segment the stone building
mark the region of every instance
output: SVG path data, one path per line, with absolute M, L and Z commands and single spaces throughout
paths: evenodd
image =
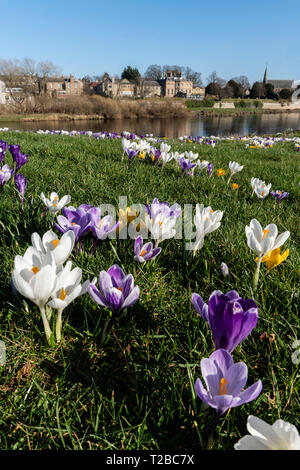
M 113 98 L 134 97 L 136 92 L 136 85 L 130 82 L 126 79 L 116 79 L 115 77 L 109 78 L 111 77 L 106 77 L 96 88 L 96 93 L 105 96 Z
M 5 104 L 6 102 L 6 87 L 4 82 L 0 80 L 0 104 Z
M 51 95 L 81 95 L 83 92 L 83 83 L 81 80 L 77 79 L 72 75 L 67 78 L 63 77 L 59 77 L 49 78 L 41 82 L 40 86 L 41 90 Z
M 272 84 L 274 87 L 274 93 L 278 93 L 284 89 L 288 89 L 292 91 L 296 90 L 298 87 L 300 83 L 300 81 L 298 80 L 275 79 L 268 79 L 268 77 L 267 66 L 264 73 L 263 82 L 265 84 Z
M 192 94 L 193 89 L 193 85 L 192 81 L 190 81 L 182 77 L 182 72 L 175 70 L 167 70 L 164 74 L 163 78 L 157 81 L 161 84 L 162 90 L 162 96 L 169 97 L 174 97 L 178 94 L 187 96 Z

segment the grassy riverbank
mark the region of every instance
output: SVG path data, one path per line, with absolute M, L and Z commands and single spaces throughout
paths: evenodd
M 245 239 L 245 226 L 256 217 L 263 227 L 272 222 L 277 224 L 280 233 L 287 229 L 292 233 L 283 248 L 291 250 L 287 260 L 268 274 L 263 266 L 259 287 L 254 297 L 260 311 L 258 324 L 251 334 L 233 353 L 235 361 L 245 361 L 249 370 L 248 385 L 260 378 L 263 383 L 263 392 L 256 401 L 231 410 L 219 423 L 214 449 L 233 449 L 233 444 L 246 433 L 247 415 L 252 414 L 272 423 L 279 417 L 299 427 L 299 383 L 296 364 L 292 362 L 293 342 L 300 339 L 299 246 L 299 173 L 300 155 L 291 143 L 278 144 L 268 150 L 246 149 L 244 143 L 239 141 L 217 143 L 215 147 L 170 141 L 173 150 L 199 152 L 201 158 L 214 163 L 214 170 L 210 179 L 204 174 L 182 178 L 173 161 L 162 169 L 135 158 L 130 166 L 122 159 L 121 140 L 99 141 L 85 137 L 50 136 L 27 133 L 0 132 L 0 138 L 11 144 L 20 144 L 23 152 L 29 154 L 29 161 L 22 171 L 28 180 L 23 212 L 12 186 L 6 185 L 0 199 L 1 227 L 0 254 L 1 258 L 0 285 L 0 339 L 6 342 L 7 362 L 0 370 L 0 449 L 155 449 L 198 450 L 205 447 L 213 416 L 212 410 L 204 407 L 199 398 L 194 398 L 194 382 L 200 375 L 200 360 L 213 352 L 214 347 L 209 327 L 195 312 L 191 303 L 191 294 L 196 291 L 207 301 L 213 290 L 237 290 L 243 298 L 253 298 L 252 279 L 256 263 Z M 87 294 L 77 299 L 64 311 L 62 344 L 52 349 L 46 346 L 39 312 L 35 305 L 11 293 L 10 280 L 14 257 L 23 254 L 31 241 L 31 233 L 44 234 L 50 227 L 48 217 L 42 217 L 43 205 L 39 197 L 41 191 L 72 195 L 71 205 L 111 203 L 117 207 L 120 194 L 128 197 L 128 204 L 152 202 L 153 198 L 183 205 L 200 203 L 224 211 L 221 227 L 206 238 L 204 247 L 192 258 L 185 257 L 184 240 L 166 240 L 161 243 L 162 253 L 154 264 L 138 266 L 133 259 L 133 240 L 102 241 L 91 258 L 87 241 L 82 254 L 71 256 L 73 267 L 78 266 L 83 269 L 83 280 L 92 278 L 115 263 L 123 265 L 125 273 L 132 273 L 141 292 L 139 302 L 116 322 L 113 333 L 104 347 L 100 347 L 98 332 L 107 317 L 107 310 L 95 304 Z M 290 191 L 290 197 L 278 205 L 270 195 L 265 201 L 251 196 L 250 178 L 254 176 L 272 183 L 272 188 Z M 243 171 L 232 178 L 240 187 L 236 192 L 226 182 L 230 159 L 244 165 Z M 230 277 L 223 277 L 219 268 L 222 261 L 229 266 Z M 225 178 L 217 176 L 216 169 L 222 167 L 227 171 Z

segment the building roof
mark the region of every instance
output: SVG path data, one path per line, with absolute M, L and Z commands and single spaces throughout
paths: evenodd
M 159 86 L 161 85 L 157 82 L 159 81 L 151 80 L 145 80 L 144 82 L 144 86 Z
M 277 80 L 267 80 L 266 83 L 269 83 L 273 85 L 275 89 L 276 88 L 286 88 L 291 89 L 293 84 L 293 80 L 284 80 L 281 79 Z

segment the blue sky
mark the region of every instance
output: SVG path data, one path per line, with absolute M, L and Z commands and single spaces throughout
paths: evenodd
M 299 27 L 300 11 L 300 0 L 203 1 L 199 0 L 182 1 L 174 0 L 116 0 L 112 1 L 94 0 L 48 0 L 0 0 L 1 35 L 0 46 L 0 59 L 31 57 L 37 61 L 50 60 L 61 67 L 65 75 L 72 73 L 78 77 L 86 75 L 99 75 L 106 71 L 111 74 L 120 74 L 126 65 L 137 67 L 142 74 L 150 64 L 175 64 L 189 66 L 201 73 L 204 83 L 212 70 L 226 80 L 239 75 L 246 75 L 251 82 L 262 79 L 265 66 L 268 62 L 269 78 L 300 79 Z

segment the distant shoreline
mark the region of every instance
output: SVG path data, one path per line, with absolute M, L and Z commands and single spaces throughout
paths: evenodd
M 0 115 L 0 122 L 23 122 L 64 121 L 78 121 L 87 120 L 108 121 L 134 119 L 138 119 L 140 118 L 112 117 L 106 117 L 102 115 L 94 114 L 76 114 L 54 113 L 48 113 L 46 114 L 30 114 L 26 115 L 22 114 L 18 114 Z M 300 113 L 300 110 L 296 109 L 291 110 L 287 109 L 230 109 L 204 108 L 206 109 L 187 110 L 186 114 L 178 116 L 171 116 L 167 114 L 164 116 L 142 116 L 146 119 L 166 119 L 172 117 L 173 119 L 192 118 L 203 116 L 209 116 L 213 117 L 218 116 L 222 117 L 225 116 L 239 116 L 248 115 L 269 114 Z

